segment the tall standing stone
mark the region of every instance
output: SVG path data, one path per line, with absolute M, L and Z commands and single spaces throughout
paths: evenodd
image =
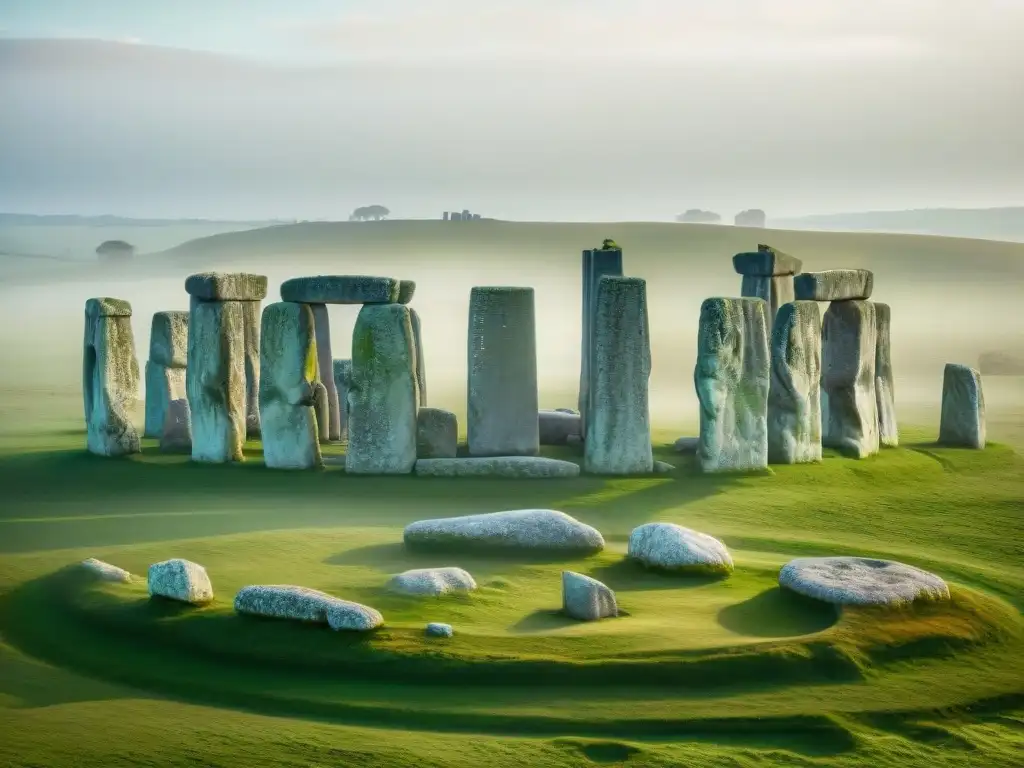
M 196 301 L 190 314 L 188 344 L 188 364 L 186 387 L 192 418 L 192 459 L 199 462 L 220 463 L 243 460 L 243 448 L 246 431 L 246 383 L 244 357 L 244 319 L 241 301 Z
M 149 357 L 145 367 L 146 392 L 145 415 L 145 436 L 155 438 L 161 437 L 169 405 L 174 400 L 185 398 L 188 328 L 189 313 L 185 311 L 154 312 L 151 325 Z
M 130 412 L 138 396 L 140 375 L 131 322 L 132 309 L 128 301 L 109 298 L 94 298 L 86 301 L 83 349 L 83 394 L 88 450 L 97 455 L 114 457 L 141 452 L 139 435 L 131 422 Z
M 249 300 L 240 302 L 243 319 L 243 350 L 246 381 L 246 437 L 258 439 L 261 434 L 259 407 L 260 363 L 260 333 L 262 300 Z
M 349 394 L 351 386 L 352 368 L 352 361 L 348 359 L 334 359 L 333 364 L 333 375 L 338 395 L 340 419 L 340 431 L 341 439 L 346 439 L 348 434 L 349 408 Z
M 308 305 L 285 302 L 269 304 L 262 312 L 260 361 L 262 366 L 259 402 L 260 406 L 264 457 L 267 467 L 285 469 L 308 469 L 322 466 L 322 460 L 317 431 L 317 420 L 314 414 L 314 389 L 317 371 L 316 325 L 313 312 Z
M 702 470 L 708 472 L 756 470 L 767 468 L 767 408 L 770 374 L 767 326 L 767 302 L 756 298 L 710 298 L 703 302 L 700 313 L 697 362 L 694 375 L 695 387 L 700 406 L 700 430 L 698 457 Z
M 895 409 L 894 386 L 894 378 L 891 357 L 891 342 L 890 338 L 891 312 L 889 305 L 875 302 L 875 308 L 877 333 L 875 363 L 875 384 L 876 406 L 878 418 L 879 440 L 881 446 L 896 447 L 899 443 L 898 429 Z
M 310 304 L 314 319 L 318 365 L 318 380 L 324 385 L 327 410 L 327 422 L 320 425 L 320 429 L 325 432 L 328 440 L 336 441 L 341 439 L 341 414 L 338 393 L 333 373 L 333 357 L 329 316 L 326 304 Z
M 865 300 L 833 300 L 825 314 L 823 326 L 823 364 L 822 387 L 824 391 L 823 443 L 852 457 L 863 458 L 877 453 L 879 448 L 879 424 L 875 391 L 877 327 L 875 304 Z
M 758 251 L 736 254 L 733 259 L 734 268 L 742 277 L 741 296 L 760 298 L 767 302 L 768 308 L 769 332 L 773 326 L 777 313 L 781 306 L 794 300 L 794 275 L 800 272 L 803 264 L 800 260 L 766 245 L 758 245 Z
M 585 443 L 585 471 L 597 474 L 639 474 L 653 472 L 648 390 L 651 364 L 645 281 L 638 278 L 606 277 L 599 281 L 594 299 L 588 421 L 589 428 Z
M 410 318 L 413 332 L 416 362 L 416 376 L 419 392 L 419 406 L 427 406 L 427 394 L 425 364 L 422 339 L 422 330 L 420 317 L 416 309 L 410 308 Z
M 944 371 L 939 441 L 942 445 L 980 449 L 986 448 L 986 437 L 985 402 L 983 392 L 981 374 L 976 370 L 967 366 L 955 364 L 946 364 Z
M 770 463 L 787 464 L 816 462 L 822 459 L 822 419 L 820 397 L 820 386 L 822 362 L 821 341 L 822 331 L 821 314 L 817 303 L 803 301 L 788 303 L 779 308 L 771 338 L 771 375 L 768 399 L 768 459 Z
M 470 298 L 468 361 L 468 414 L 467 425 L 469 453 L 473 456 L 533 456 L 539 452 L 538 401 L 534 289 L 517 287 L 473 287 Z
M 352 474 L 403 474 L 411 472 L 416 461 L 416 437 L 418 398 L 415 365 L 415 345 L 408 306 L 399 304 L 364 305 L 358 315 L 353 336 L 352 381 L 348 396 L 349 406 L 349 438 L 345 469 Z
M 589 399 L 591 362 L 593 353 L 592 332 L 595 302 L 598 283 L 603 276 L 621 277 L 623 273 L 623 251 L 618 248 L 583 250 L 582 255 L 582 310 L 581 333 L 581 367 L 578 406 L 581 416 L 581 437 L 586 435 L 587 404 Z

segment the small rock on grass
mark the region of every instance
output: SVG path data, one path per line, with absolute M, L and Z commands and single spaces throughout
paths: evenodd
M 101 580 L 115 582 L 123 582 L 128 583 L 132 581 L 131 574 L 125 570 L 94 558 L 88 558 L 81 563 L 81 566 Z
M 426 631 L 427 636 L 449 638 L 453 636 L 453 629 L 450 624 L 442 623 L 432 623 L 427 624 Z

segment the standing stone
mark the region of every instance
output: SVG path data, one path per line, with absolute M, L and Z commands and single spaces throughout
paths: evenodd
M 330 424 L 331 416 L 330 405 L 326 388 L 322 382 L 318 381 L 314 381 L 313 386 L 313 408 L 317 426 L 316 430 L 320 444 L 326 444 L 330 442 Z
M 416 376 L 419 393 L 419 406 L 427 406 L 427 395 L 425 365 L 422 340 L 422 333 L 420 317 L 416 309 L 410 308 L 410 319 L 413 333 L 416 362 Z
M 191 422 L 191 413 L 188 401 L 185 397 L 171 401 L 168 405 L 163 426 L 161 431 L 159 447 L 161 451 L 172 452 L 184 451 L 190 453 L 192 445 Z
M 340 422 L 340 439 L 346 439 L 348 434 L 349 409 L 349 400 L 348 395 L 350 390 L 352 369 L 352 361 L 348 359 L 334 359 L 333 364 L 333 376 L 338 394 Z
M 260 359 L 259 355 L 260 345 L 261 301 L 242 301 L 240 305 L 243 317 L 243 327 L 244 365 L 246 381 L 246 434 L 248 438 L 258 439 L 261 434 L 259 407 Z
M 218 463 L 243 460 L 246 419 L 246 382 L 244 362 L 244 333 L 242 301 L 195 301 L 190 316 L 188 342 L 188 368 L 186 378 L 186 388 L 192 416 L 192 459 L 199 462 Z
M 821 408 L 820 397 L 822 316 L 816 302 L 801 301 L 784 304 L 779 310 L 772 332 L 771 349 L 771 376 L 768 400 L 768 459 L 770 463 L 787 464 L 816 462 L 822 459 Z
M 539 452 L 538 403 L 534 289 L 515 287 L 474 287 L 471 291 L 469 317 L 468 392 L 468 445 L 471 456 L 533 456 Z
M 88 451 L 98 455 L 115 457 L 140 452 L 141 448 L 138 434 L 130 419 L 130 411 L 138 397 L 140 375 L 131 323 L 132 306 L 126 301 L 108 298 L 96 298 L 87 300 L 85 308 L 83 355 L 83 391 Z
M 620 248 L 583 250 L 582 255 L 582 304 L 581 341 L 581 369 L 579 390 L 578 407 L 581 417 L 580 429 L 582 437 L 586 435 L 586 425 L 587 405 L 589 398 L 592 349 L 592 331 L 597 285 L 603 276 L 614 276 L 621 277 L 623 273 L 623 253 Z
M 563 591 L 563 610 L 568 616 L 580 620 L 591 621 L 618 615 L 616 599 L 613 591 L 601 582 L 588 576 L 570 571 L 562 571 Z
M 418 410 L 417 421 L 417 459 L 428 459 L 455 458 L 457 454 L 457 438 L 458 428 L 456 415 L 449 411 L 436 408 L 423 407 Z
M 648 392 L 651 363 L 647 318 L 646 283 L 643 279 L 605 276 L 599 281 L 595 295 L 591 344 L 592 350 L 588 404 L 588 432 L 585 439 L 584 471 L 597 474 L 639 474 L 653 472 Z
M 899 443 L 898 429 L 895 410 L 894 387 L 894 379 L 891 360 L 891 346 L 890 339 L 891 311 L 889 305 L 875 302 L 877 336 L 875 362 L 875 383 L 876 407 L 878 418 L 879 440 L 881 446 L 896 447 Z
M 773 326 L 778 310 L 782 305 L 794 301 L 794 275 L 800 272 L 803 264 L 800 260 L 766 245 L 759 245 L 757 252 L 740 253 L 733 257 L 734 268 L 742 277 L 741 296 L 765 299 L 768 305 L 769 332 Z
M 149 357 L 145 367 L 146 392 L 144 433 L 146 437 L 160 438 L 170 401 L 186 397 L 185 386 L 189 313 L 185 311 L 154 312 L 151 325 Z
M 767 405 L 770 374 L 767 328 L 767 302 L 754 298 L 709 298 L 702 303 L 699 325 L 697 362 L 694 375 L 696 391 L 700 406 L 700 431 L 698 457 L 702 470 L 706 472 L 754 470 L 767 468 Z
M 855 458 L 864 458 L 878 452 L 879 446 L 878 416 L 875 389 L 875 371 L 877 328 L 875 306 L 872 302 L 861 300 L 839 300 L 831 303 L 824 316 L 823 331 L 823 367 L 822 386 L 824 390 L 823 407 L 823 443 Z
M 325 389 L 326 411 L 322 418 L 319 409 L 316 413 L 321 433 L 327 436 L 322 442 L 341 440 L 341 409 L 338 396 L 338 392 L 333 373 L 333 360 L 329 316 L 326 304 L 310 304 L 314 318 L 318 364 L 318 379 Z
M 984 449 L 986 444 L 985 402 L 983 393 L 981 375 L 978 371 L 967 366 L 955 364 L 946 364 L 944 372 L 939 442 L 944 445 L 980 449 Z
M 416 429 L 418 398 L 415 368 L 415 349 L 409 307 L 399 304 L 364 305 L 358 315 L 353 336 L 352 380 L 348 396 L 349 406 L 349 439 L 345 469 L 352 474 L 403 474 L 411 472 L 416 462 Z

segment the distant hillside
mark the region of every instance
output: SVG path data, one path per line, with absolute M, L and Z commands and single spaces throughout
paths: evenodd
M 807 216 L 803 217 L 771 220 L 769 226 L 781 228 L 844 231 L 866 231 L 917 234 L 923 234 L 1017 241 L 1024 241 L 1024 206 L 986 209 L 927 209 L 896 211 L 881 211 Z
M 68 226 L 91 227 L 125 226 L 136 227 L 191 226 L 222 225 L 230 224 L 251 227 L 260 227 L 283 223 L 293 223 L 282 220 L 255 220 L 247 221 L 204 219 L 161 219 L 133 218 L 110 215 L 92 216 L 70 215 L 61 214 L 53 215 L 43 215 L 0 212 L 0 226 Z

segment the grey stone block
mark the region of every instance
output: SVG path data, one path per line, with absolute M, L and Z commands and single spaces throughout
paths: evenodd
M 420 315 L 414 308 L 410 308 L 410 318 L 414 340 L 416 363 L 416 376 L 419 394 L 419 406 L 427 406 L 427 388 L 424 351 L 422 340 L 422 331 Z
M 207 272 L 190 275 L 185 282 L 185 290 L 191 296 L 204 301 L 261 301 L 267 296 L 267 276 L 244 273 L 229 273 Z
M 340 439 L 347 439 L 348 431 L 349 406 L 348 397 L 351 385 L 352 363 L 351 359 L 334 359 L 333 364 L 333 376 L 338 395 L 340 431 Z
M 281 287 L 281 296 L 284 301 L 318 304 L 383 304 L 396 303 L 400 295 L 400 281 L 394 278 L 371 276 L 347 275 L 329 275 L 292 278 L 284 282 Z
M 898 562 L 847 556 L 835 557 L 798 558 L 787 563 L 779 573 L 779 585 L 808 597 L 839 605 L 905 606 L 917 600 L 948 600 L 950 596 L 947 584 L 936 575 Z
M 822 301 L 836 301 L 865 300 L 870 298 L 873 290 L 873 272 L 862 269 L 843 269 L 801 274 L 794 277 L 795 300 Z
M 986 444 L 986 417 L 981 375 L 978 371 L 967 366 L 955 364 L 946 364 L 944 371 L 939 442 L 949 446 L 983 449 Z
M 590 385 L 590 374 L 593 349 L 592 344 L 592 331 L 597 289 L 600 279 L 605 276 L 623 276 L 623 253 L 621 249 L 592 249 L 582 251 L 582 310 L 581 333 L 581 369 L 579 390 L 578 407 L 581 417 L 581 435 L 585 437 Z
M 563 612 L 572 618 L 585 621 L 593 621 L 618 615 L 616 599 L 613 591 L 601 582 L 588 576 L 570 571 L 562 571 L 563 599 Z
M 154 438 L 161 437 L 169 405 L 173 400 L 186 398 L 186 369 L 182 367 L 168 367 L 149 360 L 145 365 L 145 377 L 146 387 L 144 436 Z
M 850 457 L 863 458 L 877 453 L 879 449 L 878 419 L 875 389 L 875 370 L 877 331 L 875 305 L 868 301 L 838 301 L 832 303 L 824 315 L 823 332 L 823 357 L 822 396 L 823 445 L 837 449 Z
M 449 411 L 437 408 L 421 407 L 417 415 L 417 459 L 455 458 L 457 453 L 457 418 L 455 414 Z
M 188 362 L 186 389 L 192 416 L 192 459 L 199 462 L 220 463 L 244 460 L 243 448 L 246 431 L 246 381 L 244 359 L 245 342 L 242 303 L 238 301 L 213 302 L 195 301 L 193 305 L 189 323 Z
M 95 454 L 112 457 L 138 453 L 141 449 L 138 433 L 131 421 L 131 411 L 138 397 L 140 376 L 131 323 L 131 308 L 128 302 L 115 299 L 99 298 L 87 300 L 85 308 L 83 346 L 83 403 L 86 426 L 88 451 Z
M 569 413 L 562 411 L 555 411 L 541 410 L 538 415 L 539 439 L 541 445 L 567 445 L 571 437 L 580 437 L 581 419 L 579 413 Z
M 413 298 L 415 293 L 416 287 L 415 281 L 409 280 L 399 280 L 399 292 L 397 302 L 403 304 L 409 304 Z
M 188 323 L 189 312 L 184 311 L 155 312 L 152 319 L 149 352 L 149 361 L 168 368 L 186 368 L 187 362 Z
M 316 336 L 316 349 L 318 364 L 318 380 L 325 389 L 326 409 L 323 415 L 318 411 L 317 416 L 322 442 L 341 440 L 341 427 L 342 417 L 338 391 L 334 376 L 331 334 L 328 310 L 325 304 L 310 304 L 313 313 Z
M 734 270 L 741 275 L 747 276 L 772 277 L 798 274 L 802 268 L 802 261 L 790 255 L 766 245 L 759 244 L 757 251 L 736 254 L 733 258 Z
M 815 462 L 822 460 L 822 417 L 820 400 L 822 361 L 822 331 L 821 314 L 817 303 L 802 301 L 785 304 L 781 307 L 772 333 L 771 350 L 771 377 L 768 401 L 768 458 L 770 463 L 787 464 Z
M 878 418 L 879 440 L 881 446 L 896 447 L 899 443 L 898 427 L 895 410 L 894 379 L 891 357 L 891 311 L 889 305 L 875 302 L 876 325 L 877 331 L 875 366 L 875 383 L 876 407 Z

